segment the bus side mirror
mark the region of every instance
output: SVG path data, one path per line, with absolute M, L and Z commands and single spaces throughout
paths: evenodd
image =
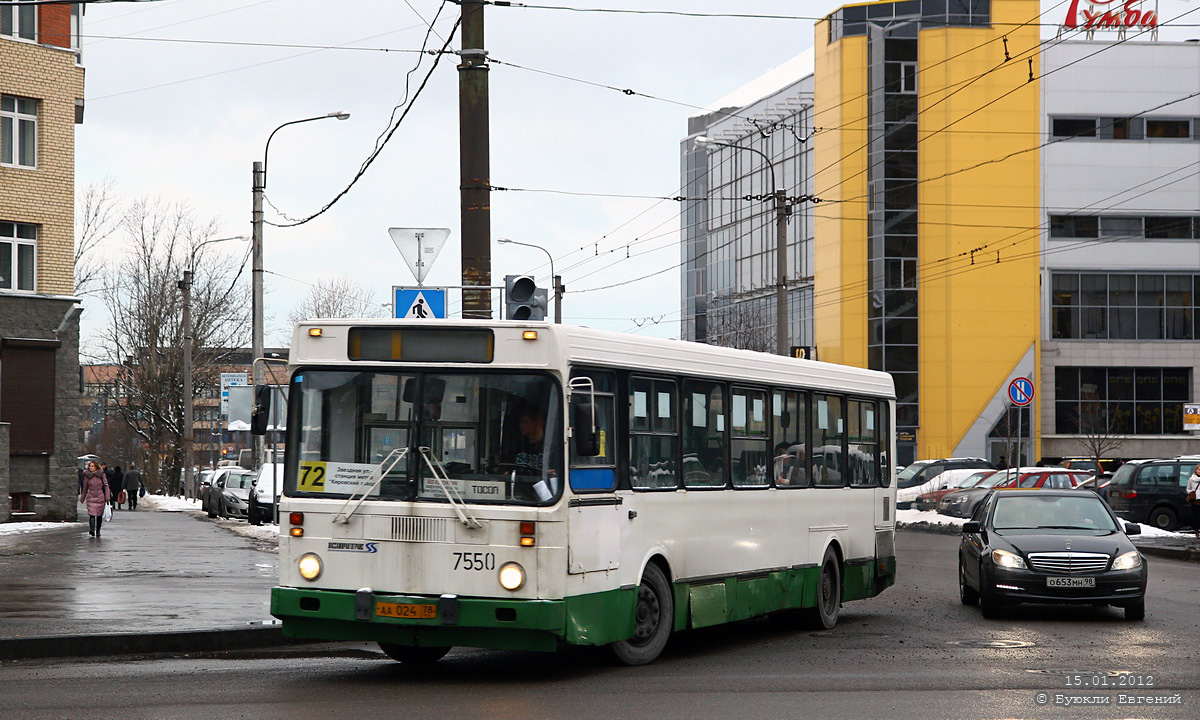
M 594 413 L 594 405 L 590 402 L 585 401 L 573 403 L 573 438 L 575 445 L 575 455 L 582 457 L 594 457 L 600 455 L 600 450 L 597 430 L 593 423 Z
M 252 411 L 250 432 L 255 435 L 265 435 L 268 429 L 271 401 L 271 388 L 267 385 L 258 385 L 255 389 L 255 402 Z

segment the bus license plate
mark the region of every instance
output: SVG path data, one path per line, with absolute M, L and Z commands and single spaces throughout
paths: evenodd
M 375 615 L 382 617 L 413 619 L 437 619 L 437 606 L 428 604 L 409 604 L 377 602 L 375 608 Z
M 1048 587 L 1073 588 L 1091 588 L 1095 587 L 1095 578 L 1089 577 L 1047 577 L 1046 582 Z

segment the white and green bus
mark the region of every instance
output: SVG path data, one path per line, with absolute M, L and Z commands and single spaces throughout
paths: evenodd
M 378 642 L 387 655 L 404 662 L 434 662 L 454 646 L 554 651 L 560 644 L 607 645 L 625 664 L 645 664 L 657 658 L 672 632 L 767 615 L 833 628 L 843 602 L 875 596 L 894 583 L 894 386 L 886 373 L 751 352 L 538 322 L 478 321 L 320 320 L 297 324 L 291 347 L 286 466 L 280 509 L 280 584 L 272 592 L 271 610 L 291 637 Z

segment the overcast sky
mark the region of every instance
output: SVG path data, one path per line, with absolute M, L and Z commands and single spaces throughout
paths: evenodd
M 412 78 L 410 98 L 434 59 L 415 54 L 441 4 L 438 0 L 165 0 L 160 2 L 89 5 L 83 22 L 83 64 L 86 69 L 86 117 L 77 130 L 77 190 L 109 177 L 125 198 L 151 197 L 187 202 L 200 217 L 216 219 L 222 235 L 250 235 L 251 171 L 272 129 L 285 122 L 343 109 L 353 115 L 348 121 L 325 120 L 284 128 L 271 143 L 266 196 L 277 209 L 296 219 L 317 211 L 350 182 L 404 95 L 405 75 L 423 58 Z M 799 19 L 710 18 L 491 7 L 486 10 L 491 105 L 492 185 L 553 192 L 493 192 L 492 235 L 545 246 L 566 284 L 565 321 L 609 329 L 678 338 L 680 324 L 678 202 L 588 195 L 673 196 L 680 192 L 679 149 L 690 115 L 813 45 L 813 22 Z M 450 239 L 425 281 L 428 286 L 460 284 L 456 57 L 445 56 L 378 159 L 343 200 L 316 220 L 296 228 L 265 227 L 267 343 L 286 343 L 285 317 L 318 279 L 346 274 L 371 290 L 379 303 L 389 302 L 391 286 L 415 282 L 387 233 L 389 227 L 449 227 Z M 573 7 L 820 16 L 843 4 L 829 0 L 563 0 Z M 545 254 L 533 249 L 493 244 L 492 282 L 499 284 L 507 273 L 533 272 L 549 284 Z M 447 2 L 429 43 L 440 48 L 448 37 L 459 8 Z M 89 336 L 104 315 L 90 298 L 82 329 Z M 1195 2 L 1163 0 L 1163 15 L 1171 8 L 1193 9 Z M 1058 22 L 1064 3 L 1046 1 L 1042 7 Z M 242 262 L 242 248 L 226 242 L 228 262 Z M 330 46 L 353 49 L 266 47 L 255 44 Z M 630 89 L 657 99 L 629 95 L 600 86 Z M 646 279 L 605 290 L 591 290 L 649 275 Z M 267 221 L 284 221 L 268 205 Z

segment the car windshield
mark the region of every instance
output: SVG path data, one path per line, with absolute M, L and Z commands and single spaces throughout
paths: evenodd
M 918 461 L 908 466 L 897 475 L 897 487 L 901 489 L 917 486 L 922 483 L 925 479 L 922 473 L 933 461 Z
M 1001 483 L 1013 478 L 1012 472 L 999 471 L 980 480 L 974 487 L 978 489 L 982 489 L 991 488 Z
M 975 487 L 983 480 L 996 472 L 993 470 L 987 470 L 972 474 L 962 480 L 958 487 L 963 489 Z
M 1093 531 L 1105 533 L 1116 531 L 1118 527 L 1100 499 L 1093 494 L 1088 493 L 1075 496 L 1003 496 L 997 498 L 992 517 L 992 527 L 997 530 L 1018 529 L 1049 529 Z
M 253 475 L 249 473 L 230 473 L 225 480 L 225 489 L 244 489 L 249 487 L 253 479 Z

